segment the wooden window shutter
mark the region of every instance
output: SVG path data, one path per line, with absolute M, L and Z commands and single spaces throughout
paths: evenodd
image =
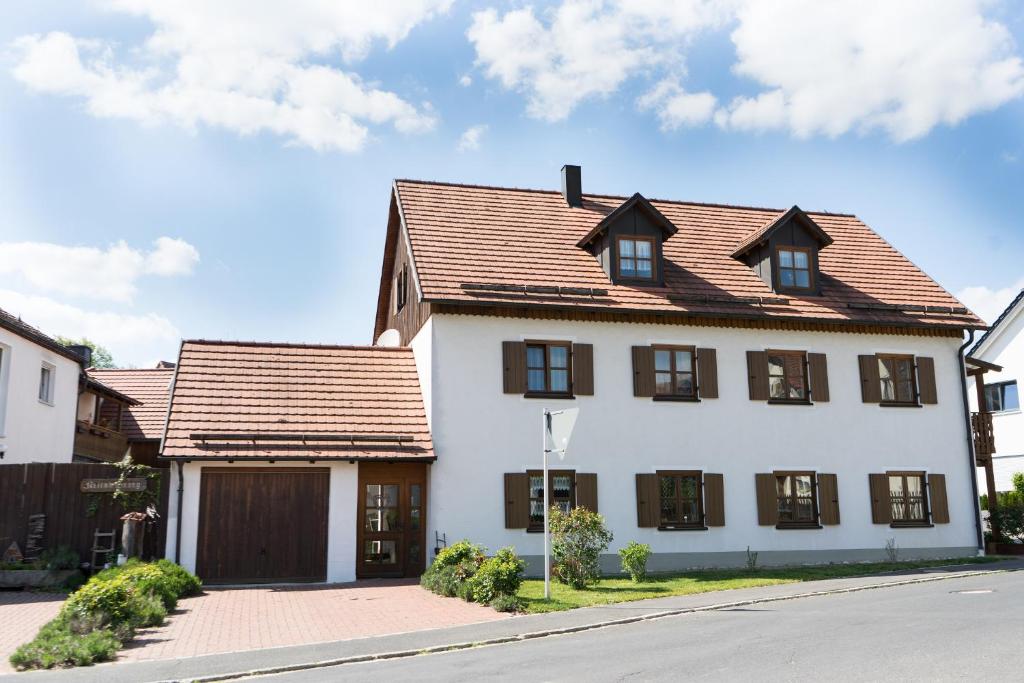
M 748 371 L 749 393 L 750 400 L 761 401 L 767 401 L 769 397 L 768 364 L 766 351 L 747 351 L 747 357 Z
M 593 344 L 572 344 L 573 391 L 574 395 L 594 395 L 594 387 Z
M 819 522 L 823 525 L 838 525 L 840 521 L 840 513 L 838 497 L 837 474 L 817 474 L 818 490 Z
M 505 528 L 514 529 L 526 529 L 529 525 L 530 502 L 529 497 L 529 476 L 525 473 L 506 473 L 504 477 L 505 499 Z
M 758 525 L 773 526 L 778 523 L 778 505 L 776 483 L 776 479 L 773 473 L 759 473 L 755 475 L 757 500 Z
M 696 354 L 698 393 L 699 398 L 718 399 L 719 395 L 717 371 L 717 354 L 715 349 L 707 348 L 696 348 Z
M 634 381 L 634 396 L 641 397 L 653 397 L 655 393 L 654 351 L 652 346 L 632 346 Z
M 576 497 L 576 503 L 577 507 L 584 507 L 593 512 L 598 512 L 598 502 L 597 475 L 593 473 L 578 473 L 575 475 Z
M 658 527 L 660 519 L 660 490 L 658 474 L 637 474 L 636 476 L 637 524 L 640 528 Z
M 869 474 L 869 486 L 871 498 L 872 522 L 876 524 L 890 524 L 892 521 L 892 514 L 889 490 L 888 475 L 881 473 L 879 474 Z
M 933 358 L 929 357 L 916 357 L 919 399 L 922 405 L 937 404 L 937 394 L 934 364 Z
M 724 483 L 722 474 L 706 473 L 703 475 L 704 495 L 704 511 L 705 515 L 704 524 L 709 527 L 720 527 L 725 525 L 724 502 Z
M 526 344 L 522 342 L 507 341 L 502 343 L 503 371 L 503 379 L 504 393 L 524 394 L 527 389 L 526 356 Z
M 946 490 L 945 475 L 941 474 L 930 474 L 928 477 L 928 492 L 931 511 L 931 522 L 934 524 L 948 524 L 950 521 Z
M 807 356 L 809 375 L 810 397 L 813 402 L 827 402 L 830 400 L 827 368 L 827 359 L 825 354 L 819 353 L 808 353 Z
M 867 403 L 881 403 L 881 392 L 880 379 L 878 365 L 878 358 L 874 355 L 860 355 L 858 358 L 860 373 L 862 397 L 862 402 Z

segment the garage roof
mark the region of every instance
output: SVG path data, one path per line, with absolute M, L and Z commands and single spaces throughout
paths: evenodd
M 303 345 L 195 340 L 182 343 L 161 456 L 176 459 L 384 460 L 434 460 L 434 455 L 412 351 L 407 348 Z

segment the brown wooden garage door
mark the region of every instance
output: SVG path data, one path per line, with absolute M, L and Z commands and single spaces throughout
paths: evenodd
M 205 583 L 244 583 L 326 581 L 329 470 L 322 468 L 204 468 L 201 477 L 199 523 L 197 546 L 197 572 Z

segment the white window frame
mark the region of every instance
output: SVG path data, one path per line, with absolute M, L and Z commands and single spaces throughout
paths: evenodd
M 40 379 L 38 388 L 39 392 L 38 398 L 40 403 L 50 406 L 54 406 L 54 401 L 56 374 L 56 366 L 50 362 L 42 361 L 40 368 Z M 43 375 L 44 371 L 49 371 L 49 380 L 46 386 L 46 394 L 43 396 Z

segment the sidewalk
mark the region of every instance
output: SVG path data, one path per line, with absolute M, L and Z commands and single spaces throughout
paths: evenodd
M 89 668 L 25 673 L 0 677 L 0 681 L 101 681 L 105 683 L 133 683 L 147 681 L 188 680 L 201 677 L 221 676 L 272 669 L 302 668 L 306 665 L 355 658 L 371 659 L 394 653 L 413 653 L 503 640 L 509 641 L 601 627 L 681 613 L 741 606 L 745 604 L 813 596 L 819 594 L 892 587 L 911 582 L 929 581 L 1024 570 L 1024 560 L 1015 559 L 992 564 L 955 566 L 904 571 L 872 576 L 827 580 L 663 598 L 544 614 L 523 616 L 485 623 L 352 640 L 171 660 L 103 664 Z

